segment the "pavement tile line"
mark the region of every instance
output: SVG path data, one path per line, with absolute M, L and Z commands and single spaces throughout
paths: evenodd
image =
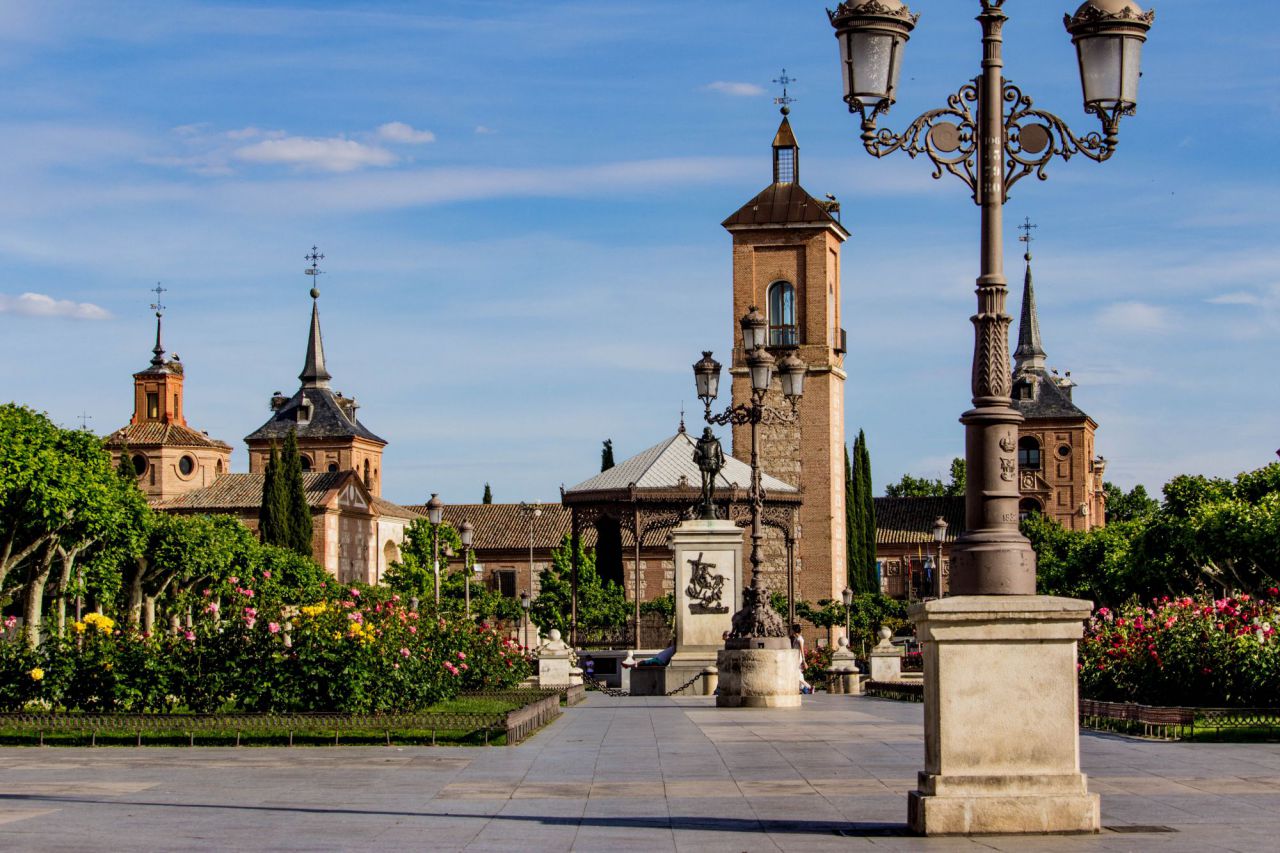
M 1186 745 L 1082 736 L 1082 767 L 1102 797 L 1105 832 L 1098 836 L 925 839 L 905 835 L 906 797 L 922 761 L 921 706 L 818 694 L 796 711 L 720 711 L 706 698 L 631 700 L 593 696 L 527 741 L 515 747 L 347 747 L 324 751 L 149 748 L 144 757 L 126 749 L 0 749 L 0 850 L 101 850 L 105 840 L 114 850 L 197 849 L 318 849 L 563 851 L 692 850 L 701 853 L 750 850 L 1045 850 L 1274 851 L 1280 838 L 1280 745 Z

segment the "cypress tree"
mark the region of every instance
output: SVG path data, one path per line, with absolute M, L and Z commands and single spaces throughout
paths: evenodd
M 263 489 L 259 515 L 259 538 L 264 544 L 283 545 L 288 541 L 285 531 L 288 519 L 285 510 L 285 494 L 283 490 L 284 483 L 281 477 L 281 462 L 278 450 L 273 443 L 268 461 L 264 473 Z
M 864 433 L 860 430 L 858 439 L 860 447 L 860 463 L 862 481 L 860 485 L 862 504 L 861 530 L 864 538 L 863 553 L 865 562 L 864 567 L 866 582 L 866 592 L 877 592 L 876 561 L 876 527 L 870 457 Z
M 117 472 L 120 477 L 125 480 L 136 484 L 138 479 L 138 475 L 133 463 L 129 449 L 127 444 L 121 447 L 121 454 L 117 466 Z
M 603 443 L 601 455 L 601 472 L 611 469 L 615 465 L 613 452 L 613 448 L 611 439 L 606 439 Z
M 313 555 L 312 540 L 312 518 L 303 483 L 301 459 L 295 430 L 291 428 L 282 453 L 277 479 L 281 480 L 284 496 L 285 540 L 280 544 L 304 556 Z
M 493 503 L 492 493 L 491 490 L 490 485 L 487 481 L 484 486 L 484 490 L 482 499 L 482 503 L 488 505 Z
M 859 552 L 863 541 L 860 530 L 860 503 L 854 483 L 851 467 L 849 450 L 847 445 L 844 449 L 845 473 L 846 557 L 846 585 L 856 592 L 861 592 L 861 578 Z

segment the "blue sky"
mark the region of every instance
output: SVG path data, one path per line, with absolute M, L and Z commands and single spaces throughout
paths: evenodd
M 296 389 L 310 307 L 302 257 L 314 242 L 325 254 L 321 309 L 333 386 L 360 399 L 362 421 L 386 439 L 385 495 L 397 501 L 477 501 L 487 480 L 498 500 L 547 499 L 598 470 L 600 440 L 612 437 L 619 459 L 655 444 L 675 429 L 682 404 L 694 410 L 690 365 L 704 347 L 726 355 L 731 342 L 730 239 L 718 223 L 768 183 L 778 70 L 790 73 L 803 183 L 812 194 L 836 193 L 853 236 L 844 248 L 844 321 L 849 332 L 847 426 L 867 429 L 877 489 L 905 472 L 939 477 L 963 447 L 958 415 L 966 408 L 979 216 L 958 180 L 932 181 L 927 162 L 867 156 L 840 98 L 835 44 L 821 2 L 620 2 L 186 3 L 0 2 L 0 396 L 46 410 L 59 423 L 107 432 L 128 422 L 132 372 L 146 365 L 153 331 L 148 288 L 165 283 L 166 345 L 186 363 L 188 420 L 236 446 L 233 467 L 245 470 L 242 438 L 265 420 L 272 391 Z M 1010 313 L 1017 317 L 1021 263 L 1014 222 L 1034 219 L 1037 294 L 1048 361 L 1077 379 L 1076 401 L 1099 422 L 1097 451 L 1109 458 L 1108 480 L 1155 489 L 1177 472 L 1229 475 L 1270 462 L 1279 443 L 1280 177 L 1272 152 L 1280 121 L 1280 11 L 1260 0 L 1233 4 L 1232 32 L 1199 26 L 1191 2 L 1163 2 L 1146 48 L 1139 114 L 1122 122 L 1120 149 L 1108 163 L 1054 162 L 1048 182 L 1022 181 L 1006 207 Z M 899 129 L 978 72 L 977 4 L 918 0 L 923 16 L 908 46 L 899 100 L 886 124 Z M 1058 5 L 1009 0 L 1006 74 L 1081 133 L 1097 126 L 1081 109 L 1075 60 Z

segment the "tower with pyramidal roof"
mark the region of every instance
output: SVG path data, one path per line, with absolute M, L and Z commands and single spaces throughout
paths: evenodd
M 1026 233 L 1019 239 L 1026 244 L 1024 259 L 1026 263 L 1017 348 L 1014 355 L 1012 391 L 1013 404 L 1025 419 L 1020 426 L 1017 452 L 1021 516 L 1036 512 L 1057 520 L 1068 530 L 1085 530 L 1105 524 L 1104 458 L 1093 454 L 1097 423 L 1073 402 L 1074 383 L 1068 370 L 1064 375 L 1048 367 L 1042 342 L 1031 267 L 1031 229 L 1037 227 L 1028 220 L 1020 227 Z
M 761 464 L 764 471 L 803 490 L 797 563 L 797 595 L 803 600 L 838 599 L 846 584 L 844 431 L 845 334 L 841 326 L 840 250 L 849 233 L 835 216 L 839 209 L 835 201 L 814 200 L 800 185 L 799 147 L 789 121 L 784 90 L 781 122 L 772 144 L 773 182 L 722 223 L 733 239 L 733 287 L 731 327 L 735 344 L 731 370 L 733 403 L 750 402 L 751 389 L 738 321 L 755 306 L 767 317 L 770 353 L 779 358 L 793 348 L 808 367 L 798 420 L 789 424 L 761 424 Z M 750 426 L 733 428 L 733 454 L 740 459 L 750 458 Z M 780 542 L 766 540 L 765 566 L 771 575 L 784 565 Z M 774 408 L 787 409 L 777 377 L 765 403 Z M 780 590 L 782 578 L 769 576 L 769 587 Z

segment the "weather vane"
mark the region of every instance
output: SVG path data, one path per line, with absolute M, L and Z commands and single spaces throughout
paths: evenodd
M 318 268 L 318 264 L 319 260 L 323 260 L 326 256 L 318 251 L 318 247 L 313 244 L 310 253 L 304 256 L 304 260 L 310 261 L 311 265 L 303 271 L 306 275 L 312 276 L 313 284 L 310 295 L 314 299 L 319 297 L 319 290 L 315 285 L 318 281 L 318 276 L 324 272 Z
M 1028 215 L 1023 224 L 1016 227 L 1024 232 L 1023 236 L 1019 237 L 1019 241 L 1026 243 L 1026 249 L 1024 257 L 1029 261 L 1031 256 L 1031 244 L 1034 238 L 1031 233 L 1032 229 L 1038 228 L 1038 225 L 1031 223 Z
M 88 431 L 87 421 L 93 419 L 93 416 L 88 414 L 86 410 L 82 410 L 82 414 L 77 417 L 81 422 L 81 431 Z
M 782 92 L 781 96 L 773 98 L 773 102 L 781 106 L 781 112 L 786 116 L 789 112 L 789 105 L 796 100 L 788 95 L 787 87 L 792 83 L 797 82 L 795 78 L 788 76 L 785 68 L 783 68 L 779 77 L 773 79 L 772 83 L 779 84 L 782 88 Z
M 150 291 L 156 293 L 156 301 L 149 306 L 156 313 L 158 317 L 165 308 L 161 301 L 161 294 L 168 291 L 158 282 L 156 286 Z

